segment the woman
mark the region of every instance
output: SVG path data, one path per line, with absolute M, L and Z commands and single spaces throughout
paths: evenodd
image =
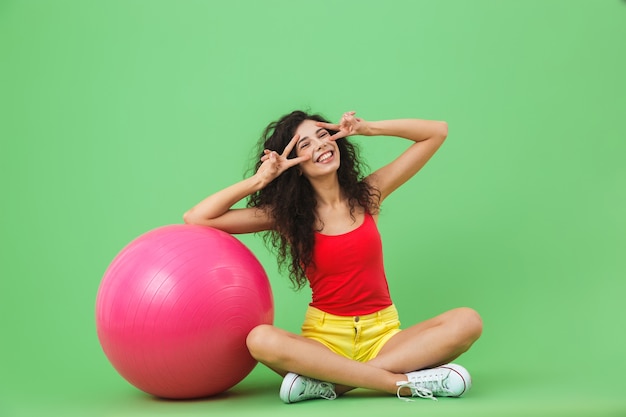
M 382 248 L 376 224 L 380 206 L 389 195 L 418 172 L 438 149 L 447 136 L 447 123 L 415 119 L 367 121 L 355 116 L 355 112 L 345 113 L 338 124 L 330 123 L 318 115 L 295 111 L 268 126 L 261 139 L 263 150 L 253 175 L 204 199 L 184 215 L 184 222 L 214 227 L 233 234 L 267 231 L 266 240 L 276 249 L 279 264 L 287 269 L 294 285 L 299 288 L 308 282 L 313 292 L 300 336 L 269 325 L 260 325 L 252 330 L 246 341 L 252 357 L 284 377 L 280 392 L 281 399 L 287 403 L 317 398 L 333 399 L 357 387 L 371 389 L 403 396 L 435 397 L 440 396 L 462 396 L 471 386 L 470 374 L 463 367 L 449 363 L 469 348 L 482 333 L 482 323 L 478 314 L 470 308 L 458 308 L 401 330 L 397 312 L 390 297 L 382 260 Z M 346 138 L 351 135 L 400 137 L 414 142 L 400 156 L 363 179 L 355 147 Z M 232 209 L 235 203 L 249 197 L 248 208 Z

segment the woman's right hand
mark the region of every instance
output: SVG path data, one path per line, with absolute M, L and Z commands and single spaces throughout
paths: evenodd
M 299 135 L 295 135 L 291 140 L 282 153 L 281 155 L 274 151 L 267 149 L 264 150 L 264 154 L 261 158 L 262 163 L 259 167 L 255 175 L 260 180 L 264 187 L 288 169 L 305 161 L 311 158 L 310 153 L 297 157 L 289 159 L 288 156 L 296 144 L 299 138 Z

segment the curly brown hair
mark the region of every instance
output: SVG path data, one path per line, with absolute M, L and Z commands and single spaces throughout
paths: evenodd
M 263 237 L 265 244 L 276 253 L 280 270 L 287 269 L 291 282 L 296 290 L 303 288 L 307 282 L 305 271 L 307 267 L 312 266 L 312 255 L 315 238 L 316 210 L 317 204 L 312 186 L 307 178 L 299 174 L 297 166 L 287 170 L 261 190 L 251 195 L 246 206 L 265 209 L 274 221 L 274 229 L 265 233 Z M 364 163 L 359 159 L 359 148 L 344 137 L 336 141 L 340 154 L 340 166 L 338 170 L 339 185 L 348 199 L 352 217 L 356 206 L 361 207 L 371 214 L 379 212 L 380 192 L 363 180 Z M 258 170 L 261 164 L 260 158 L 263 154 L 263 150 L 267 149 L 282 153 L 295 134 L 296 129 L 305 119 L 329 123 L 325 118 L 318 114 L 310 114 L 300 110 L 296 110 L 269 124 L 264 131 L 258 143 L 258 153 L 254 170 Z M 295 148 L 288 157 L 292 158 L 296 156 Z

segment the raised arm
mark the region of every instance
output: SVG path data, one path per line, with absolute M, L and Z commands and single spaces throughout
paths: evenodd
M 273 221 L 265 210 L 258 208 L 252 208 L 232 209 L 233 205 L 252 194 L 262 189 L 289 168 L 309 158 L 309 155 L 290 159 L 286 158 L 299 138 L 296 134 L 280 156 L 276 151 L 265 150 L 262 160 L 262 164 L 254 175 L 213 194 L 203 200 L 184 214 L 183 219 L 186 224 L 195 224 L 213 227 L 232 234 L 251 233 L 272 229 Z
M 441 145 L 447 136 L 447 123 L 440 121 L 434 121 L 418 119 L 405 119 L 374 121 L 368 121 L 355 117 L 355 112 L 347 112 L 342 118 L 339 124 L 320 124 L 329 129 L 339 131 L 331 139 L 336 139 L 351 135 L 378 136 L 393 136 L 408 139 L 414 142 L 409 148 L 393 161 L 369 175 L 366 180 L 380 191 L 382 201 L 414 175 L 424 166 Z

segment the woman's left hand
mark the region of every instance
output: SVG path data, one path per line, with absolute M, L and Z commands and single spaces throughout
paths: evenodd
M 366 134 L 366 123 L 362 118 L 355 117 L 356 111 L 345 112 L 338 124 L 319 122 L 315 123 L 320 127 L 337 132 L 328 139 L 331 140 L 335 140 L 349 136 L 356 135 L 362 135 Z

